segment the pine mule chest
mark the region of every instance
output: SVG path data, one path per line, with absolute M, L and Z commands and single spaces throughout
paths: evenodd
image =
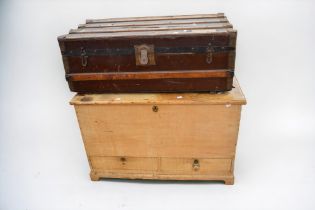
M 91 171 L 90 176 L 93 181 L 102 178 L 154 179 L 169 180 L 220 180 L 228 184 L 234 184 L 233 168 L 241 113 L 241 106 L 246 104 L 245 98 L 236 79 L 232 85 L 236 86 L 231 91 L 219 94 L 201 93 L 174 93 L 94 94 L 78 94 L 70 102 L 75 108 Z
M 100 19 L 87 20 L 85 24 L 79 25 L 77 29 L 70 30 L 69 34 L 58 37 L 67 80 L 72 91 L 82 93 L 165 92 L 230 91 L 232 86 L 234 71 L 236 39 L 237 33 L 222 12 L 217 14 L 148 17 Z

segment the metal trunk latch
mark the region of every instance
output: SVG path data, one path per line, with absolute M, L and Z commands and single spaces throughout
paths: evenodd
M 87 57 L 86 52 L 84 48 L 82 46 L 81 51 L 81 65 L 84 67 L 86 67 L 88 62 L 88 55 Z
M 155 65 L 155 64 L 154 45 L 149 45 L 144 44 L 140 45 L 136 45 L 134 46 L 135 50 L 136 65 L 144 66 L 149 65 Z

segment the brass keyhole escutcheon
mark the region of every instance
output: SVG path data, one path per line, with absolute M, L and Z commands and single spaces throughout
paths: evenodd
M 153 107 L 152 105 L 152 111 L 154 112 L 158 112 L 159 109 L 158 106 L 154 105 Z
M 139 66 L 156 65 L 155 58 L 154 45 L 150 44 L 144 44 L 140 45 L 136 45 L 134 46 L 135 52 L 136 65 Z
M 195 171 L 198 170 L 199 170 L 200 167 L 199 160 L 195 159 L 193 162 L 193 165 L 192 166 Z

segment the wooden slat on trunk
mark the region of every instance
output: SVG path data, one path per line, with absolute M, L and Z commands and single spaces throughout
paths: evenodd
M 211 18 L 215 18 L 224 17 L 224 13 L 218 13 L 216 14 L 205 14 L 191 15 L 187 15 L 167 16 L 154 16 L 140 17 L 122 18 L 118 18 L 98 19 L 88 19 L 87 18 L 86 23 L 103 23 L 112 22 L 110 23 L 117 22 L 125 22 L 142 21 L 161 20 L 169 20 L 188 19 L 196 19 Z
M 141 31 L 145 32 L 146 31 L 159 31 L 178 30 L 182 30 L 203 29 L 213 29 L 226 28 L 230 28 L 234 27 L 231 24 L 227 23 L 216 23 L 208 24 L 210 23 L 206 24 L 197 24 L 177 25 L 164 25 L 151 27 L 149 26 L 138 26 L 120 27 L 116 27 L 88 28 L 82 28 L 74 29 L 70 30 L 69 34 L 84 33 L 102 33 L 121 32 L 126 32 Z
M 106 38 L 123 37 L 127 38 L 128 37 L 142 37 L 171 36 L 175 37 L 184 35 L 185 36 L 190 36 L 203 35 L 207 34 L 210 35 L 217 34 L 221 34 L 236 33 L 236 31 L 232 29 L 228 28 L 223 28 L 221 29 L 202 29 L 182 30 L 178 30 L 156 31 L 136 31 L 122 32 L 100 33 L 95 33 L 73 34 L 69 34 L 64 38 L 71 39 L 87 39 Z
M 231 76 L 233 73 L 230 72 L 225 70 L 201 70 L 197 71 L 173 71 L 141 72 L 127 72 L 105 73 L 86 73 L 68 74 L 69 80 L 74 81 L 86 81 L 109 80 L 123 80 L 144 79 L 161 79 L 166 78 L 164 79 L 171 78 L 212 78 L 210 77 L 222 78 Z
M 83 24 L 79 25 L 79 28 L 88 27 L 103 27 L 112 26 L 110 27 L 116 26 L 120 26 L 118 27 L 125 26 L 138 26 L 143 25 L 141 26 L 158 25 L 177 25 L 181 24 L 198 23 L 228 23 L 228 20 L 225 18 L 205 18 L 203 19 L 194 19 L 174 20 L 159 20 L 147 21 L 127 22 L 107 23 L 93 23 Z

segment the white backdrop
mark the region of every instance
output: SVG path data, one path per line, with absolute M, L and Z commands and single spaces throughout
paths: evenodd
M 277 0 L 255 1 L 246 0 L 238 1 L 165 0 L 155 1 L 142 0 L 124 1 L 120 0 L 96 1 L 34 1 L 0 0 L 0 17 L 1 23 L 0 44 L 0 210 L 25 209 L 29 210 L 72 209 L 130 209 L 134 210 L 149 209 L 238 209 L 242 210 L 263 209 L 315 209 L 315 84 L 314 80 L 315 74 L 315 1 L 300 0 L 276 1 Z M 74 110 L 68 103 L 74 94 L 69 91 L 64 76 L 64 71 L 56 36 L 64 34 L 87 18 L 103 18 L 108 17 L 213 13 L 224 11 L 238 31 L 236 74 L 249 103 L 243 109 L 235 167 L 236 180 L 234 186 L 226 186 L 220 183 L 132 181 L 105 180 L 98 182 L 91 182 L 88 175 L 89 169 Z

